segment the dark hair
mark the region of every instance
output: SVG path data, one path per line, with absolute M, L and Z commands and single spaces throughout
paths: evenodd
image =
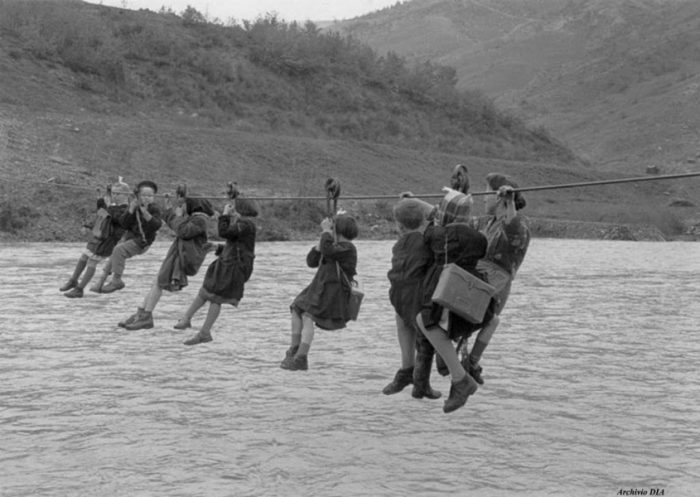
M 242 197 L 239 195 L 235 200 L 235 209 L 241 216 L 248 217 L 256 217 L 258 214 L 258 210 L 256 204 L 253 200 Z
M 487 183 L 491 189 L 495 191 L 499 189 L 500 187 L 505 185 L 517 189 L 518 187 L 517 183 L 508 177 L 499 173 L 489 173 L 486 177 Z M 520 210 L 526 206 L 526 201 L 520 192 L 515 192 L 514 197 L 514 202 L 516 210 Z
M 138 192 L 140 191 L 142 187 L 148 187 L 152 189 L 153 189 L 154 193 L 157 193 L 158 189 L 156 184 L 153 182 L 148 180 L 144 180 L 137 184 L 136 191 Z
M 462 193 L 468 193 L 470 186 L 470 181 L 468 175 L 468 170 L 466 166 L 462 164 L 459 164 L 454 167 L 452 175 L 450 179 L 450 187 L 455 190 L 459 191 Z
M 358 236 L 359 232 L 358 226 L 356 220 L 352 217 L 348 215 L 338 215 L 335 219 L 335 229 L 337 234 L 342 236 L 349 240 L 353 240 Z
M 207 199 L 195 198 L 186 198 L 185 202 L 186 204 L 186 209 L 187 213 L 191 215 L 196 212 L 201 212 L 209 216 L 214 215 L 214 210 L 210 203 Z

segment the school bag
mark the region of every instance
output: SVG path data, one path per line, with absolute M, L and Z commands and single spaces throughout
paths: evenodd
M 112 219 L 110 214 L 107 209 L 101 207 L 96 211 L 95 219 L 93 223 L 92 232 L 94 237 L 100 240 L 104 240 L 110 237 L 112 230 Z

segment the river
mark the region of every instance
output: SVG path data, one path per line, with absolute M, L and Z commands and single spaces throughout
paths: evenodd
M 139 306 L 169 245 L 158 241 L 146 255 L 128 261 L 124 291 L 70 300 L 57 291 L 72 271 L 84 244 L 0 244 L 0 299 L 4 326 L 0 332 L 0 496 L 252 496 L 613 495 L 632 490 L 675 496 L 691 495 L 700 484 L 700 244 L 685 242 L 632 242 L 535 239 L 517 278 L 500 327 L 482 361 L 485 383 L 464 407 L 446 416 L 441 400 L 413 400 L 409 389 L 389 397 L 380 392 L 400 364 L 393 313 L 387 297 L 391 241 L 358 241 L 359 273 L 366 295 L 359 319 L 341 332 L 316 332 L 307 372 L 290 372 L 278 368 L 289 342 L 289 303 L 314 275 L 303 263 L 310 242 L 259 243 L 255 269 L 239 308 L 225 307 L 213 329 L 214 342 L 190 348 L 181 344 L 192 332 L 171 329 L 199 289 L 204 270 L 180 294 L 165 294 L 154 313 L 155 329 L 128 332 L 115 325 Z M 433 386 L 447 395 L 449 380 L 433 372 Z M 206 307 L 193 320 L 195 327 L 203 321 Z

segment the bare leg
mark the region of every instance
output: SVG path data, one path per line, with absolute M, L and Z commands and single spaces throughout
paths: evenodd
M 301 315 L 293 311 L 291 315 L 291 348 L 297 348 L 301 342 L 301 338 L 303 325 L 303 321 Z
M 184 315 L 181 319 L 181 321 L 189 323 L 196 312 L 205 304 L 205 300 L 198 295 L 197 295 Z
M 315 327 L 312 319 L 310 315 L 304 312 L 301 317 L 303 325 L 301 332 L 301 342 L 298 350 L 296 355 L 299 356 L 304 355 L 308 355 L 309 350 L 315 334 Z
M 446 400 L 443 407 L 443 411 L 447 413 L 451 412 L 463 406 L 470 395 L 476 392 L 478 385 L 474 379 L 466 373 L 460 362 L 457 352 L 454 347 L 452 341 L 444 331 L 439 327 L 433 327 L 426 329 L 423 323 L 420 313 L 417 317 L 417 324 L 438 353 L 442 356 L 450 372 L 451 380 L 451 386 L 449 396 Z
M 416 330 L 406 325 L 405 321 L 396 313 L 395 318 L 397 330 L 397 334 L 401 355 L 401 367 L 396 373 L 392 381 L 383 388 L 382 392 L 386 395 L 391 395 L 400 392 L 407 386 L 413 383 L 415 360 Z
M 437 353 L 441 355 L 449 370 L 452 382 L 460 381 L 467 374 L 462 366 L 451 339 L 447 335 L 444 330 L 436 326 L 426 329 L 419 313 L 417 318 L 417 322 L 423 333 L 433 346 Z
M 152 312 L 157 304 L 163 292 L 161 288 L 160 288 L 156 279 L 144 300 L 143 306 L 144 310 L 148 312 Z
M 207 315 L 205 321 L 200 329 L 199 334 L 203 337 L 211 337 L 211 329 L 218 318 L 221 310 L 221 304 L 214 303 L 210 303 Z
M 221 304 L 211 302 L 209 307 L 205 321 L 200 329 L 200 331 L 191 338 L 184 342 L 185 345 L 193 345 L 201 343 L 211 342 L 212 339 L 210 331 L 218 317 L 221 309 Z M 196 302 L 196 298 L 193 306 Z

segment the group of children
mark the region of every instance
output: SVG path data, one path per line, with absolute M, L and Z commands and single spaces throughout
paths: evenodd
M 434 352 L 445 367 L 437 369 L 451 376 L 451 388 L 442 410 L 447 413 L 462 407 L 483 381 L 480 359 L 499 323 L 499 315 L 509 295 L 512 282 L 525 256 L 530 241 L 530 233 L 525 221 L 517 212 L 527 205 L 515 182 L 501 174 L 493 173 L 486 176 L 487 189 L 493 195 L 485 195 L 485 217 L 481 219 L 471 216 L 472 197 L 468 194 L 469 182 L 466 168 L 459 164 L 454 170 L 450 187 L 437 207 L 411 197 L 401 199 L 392 209 L 401 235 L 392 250 L 392 267 L 388 274 L 390 282 L 390 300 L 396 312 L 397 333 L 402 363 L 394 378 L 383 390 L 386 395 L 396 394 L 413 383 L 412 397 L 436 399 L 442 395 L 431 388 L 429 380 Z M 493 286 L 494 292 L 481 322 L 473 323 L 432 300 L 443 268 L 451 262 Z M 468 351 L 465 339 L 478 331 L 474 346 Z
M 487 177 L 487 185 L 495 194 L 486 196 L 487 222 L 481 227 L 471 215 L 472 197 L 468 195 L 469 181 L 466 166 L 455 167 L 449 190 L 439 204 L 434 206 L 408 195 L 398 201 L 393 210 L 400 235 L 392 250 L 389 298 L 395 310 L 401 365 L 394 378 L 382 391 L 387 395 L 397 393 L 413 383 L 412 397 L 436 399 L 442 395 L 430 386 L 430 374 L 435 351 L 451 378 L 451 388 L 442 410 L 449 412 L 461 407 L 482 382 L 479 360 L 498 324 L 498 317 L 508 296 L 511 283 L 524 257 L 529 241 L 529 230 L 517 212 L 526 205 L 515 184 L 503 175 L 492 174 Z M 188 285 L 188 277 L 198 272 L 208 252 L 215 251 L 217 257 L 208 267 L 201 287 L 188 309 L 174 327 L 182 330 L 190 328 L 193 315 L 208 302 L 209 308 L 203 326 L 183 344 L 194 345 L 212 341 L 211 330 L 224 304 L 238 305 L 252 272 L 255 255 L 256 226 L 252 220 L 258 213 L 254 202 L 239 195 L 225 206 L 217 221 L 218 234 L 226 244 L 210 244 L 207 235 L 208 220 L 216 213 L 207 199 L 180 196 L 162 213 L 154 201 L 158 186 L 150 181 L 141 181 L 133 193 L 121 179 L 97 202 L 98 212 L 92 236 L 69 281 L 59 289 L 69 298 L 81 297 L 99 262 L 106 260 L 102 274 L 92 290 L 99 293 L 110 293 L 124 288 L 123 275 L 126 259 L 147 252 L 163 222 L 172 229 L 175 237 L 141 306 L 118 325 L 129 330 L 153 328 L 153 311 L 164 291 L 176 292 Z M 352 317 L 350 307 L 351 288 L 357 271 L 357 250 L 352 242 L 358 235 L 358 226 L 354 218 L 344 213 L 322 220 L 320 240 L 309 251 L 306 261 L 309 267 L 318 268 L 311 282 L 291 303 L 291 342 L 280 367 L 292 371 L 308 369 L 308 354 L 317 327 L 326 330 L 343 329 Z M 471 323 L 432 301 L 432 295 L 443 267 L 448 263 L 454 263 L 494 286 L 496 292 L 481 323 Z M 479 331 L 471 352 L 454 348 L 454 342 Z M 104 284 L 111 273 L 111 282 Z

